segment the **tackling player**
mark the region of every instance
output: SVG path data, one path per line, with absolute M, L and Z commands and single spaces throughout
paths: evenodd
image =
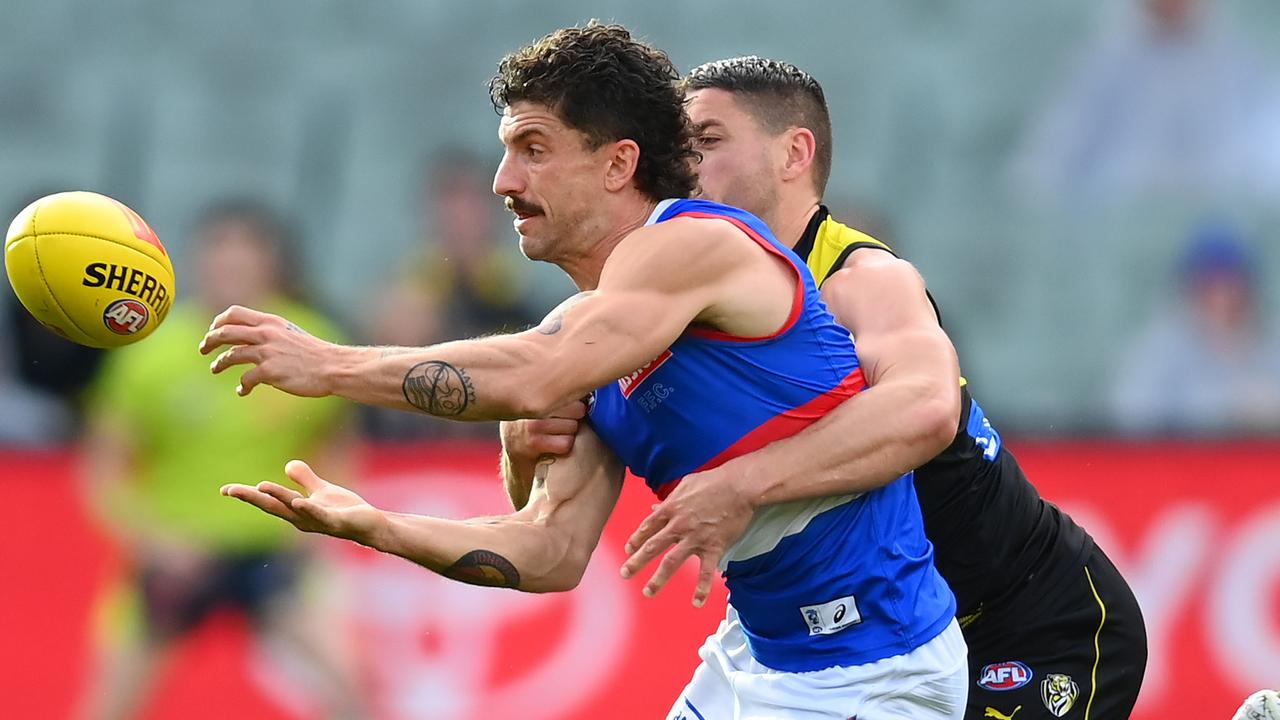
M 306 397 L 332 395 L 463 420 L 542 416 L 592 392 L 591 422 L 568 459 L 543 462 L 535 471 L 530 502 L 510 516 L 459 521 L 384 512 L 293 462 L 286 469 L 304 493 L 273 483 L 226 486 L 223 491 L 307 530 L 346 538 L 404 557 L 460 581 L 532 591 L 567 590 L 577 583 L 617 497 L 624 462 L 664 498 L 687 476 L 799 431 L 865 387 L 852 340 L 822 307 L 810 272 L 757 218 L 735 208 L 686 197 L 695 187 L 691 131 L 674 69 L 664 54 L 631 39 L 625 28 L 592 24 L 555 33 L 505 58 L 490 86 L 506 151 L 493 185 L 515 214 L 522 249 L 529 258 L 556 263 L 583 289 L 536 328 L 520 333 L 413 349 L 353 348 L 322 342 L 275 316 L 235 306 L 217 317 L 200 351 L 232 345 L 213 361 L 214 372 L 249 363 L 239 391 L 246 395 L 263 382 Z M 909 474 L 872 491 L 775 505 L 749 520 L 744 540 L 728 555 L 726 576 L 733 596 L 726 620 L 702 648 L 703 663 L 672 710 L 670 718 L 960 718 L 965 698 L 965 652 L 950 593 L 934 568 Z M 713 567 L 703 567 L 701 592 L 711 586 Z
M 831 168 L 832 142 L 829 116 L 822 88 L 811 76 L 790 64 L 753 56 L 704 64 L 687 75 L 688 108 L 703 159 L 699 169 L 703 197 L 745 208 L 765 221 L 809 265 L 836 320 L 853 332 L 872 392 L 858 395 L 803 432 L 688 479 L 636 530 L 624 573 L 632 574 L 673 545 L 663 564 L 677 566 L 693 553 L 706 565 L 739 539 L 741 525 L 756 511 L 783 502 L 871 490 L 913 468 L 928 535 L 935 545 L 938 568 L 955 592 L 969 652 L 971 686 L 966 719 L 998 717 L 1019 712 L 1018 719 L 1061 717 L 1078 705 L 1083 718 L 1127 718 L 1137 697 L 1146 663 L 1146 638 L 1141 613 L 1130 588 L 1099 547 L 1071 518 L 1038 495 L 959 375 L 957 359 L 918 273 L 880 242 L 837 221 L 820 202 Z M 562 419 L 503 424 L 509 483 L 518 504 L 524 483 L 511 477 L 540 454 L 560 452 L 572 441 L 572 411 Z M 662 585 L 659 577 L 646 590 L 655 593 Z

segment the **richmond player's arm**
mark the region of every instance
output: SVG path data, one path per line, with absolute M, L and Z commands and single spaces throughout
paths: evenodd
M 755 506 L 823 496 L 866 492 L 882 486 L 931 460 L 951 443 L 958 429 L 961 402 L 959 365 L 953 345 L 940 325 L 919 273 L 911 264 L 879 249 L 870 248 L 854 251 L 841 268 L 824 282 L 820 292 L 837 320 L 852 332 L 869 389 L 850 399 L 801 432 L 722 465 L 714 471 L 734 477 Z
M 523 509 L 505 516 L 455 520 L 385 511 L 372 506 L 354 492 L 322 480 L 304 463 L 295 460 L 286 466 L 286 474 L 304 490 L 300 493 L 275 483 L 263 482 L 255 486 L 233 484 L 222 487 L 222 494 L 239 499 L 287 521 L 300 530 L 342 538 L 404 558 L 451 579 L 470 584 L 510 588 L 531 592 L 567 591 L 578 584 L 619 495 L 623 474 L 622 465 L 589 427 L 583 425 L 570 455 L 545 461 L 537 466 L 530 499 Z
M 781 327 L 789 314 L 796 280 L 794 273 L 726 221 L 712 219 L 680 218 L 636 230 L 619 242 L 604 263 L 597 288 L 549 316 L 539 327 L 519 333 L 445 343 L 424 348 L 363 348 L 340 346 L 316 339 L 280 317 L 234 306 L 217 317 L 199 349 L 206 354 L 225 344 L 233 346 L 213 360 L 215 374 L 235 365 L 254 365 L 241 377 L 241 395 L 263 382 L 302 396 L 338 395 L 362 403 L 416 410 L 458 420 L 488 420 L 543 416 L 644 365 L 665 350 L 693 322 L 703 323 L 727 333 L 751 336 L 766 335 Z

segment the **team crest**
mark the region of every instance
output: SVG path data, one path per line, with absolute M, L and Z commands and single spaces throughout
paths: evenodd
M 1068 675 L 1052 673 L 1046 676 L 1041 685 L 1042 699 L 1046 708 L 1056 717 L 1064 717 L 1073 707 L 1079 695 L 1079 688 L 1076 682 Z

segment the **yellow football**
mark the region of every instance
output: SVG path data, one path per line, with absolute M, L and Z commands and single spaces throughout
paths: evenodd
M 141 340 L 155 330 L 167 315 L 175 296 L 175 276 L 169 256 L 154 232 L 136 212 L 114 199 L 91 192 L 64 192 L 43 197 L 25 208 L 11 223 L 5 240 L 4 259 L 7 276 L 19 300 L 34 317 L 57 334 L 84 345 L 103 348 L 121 346 Z

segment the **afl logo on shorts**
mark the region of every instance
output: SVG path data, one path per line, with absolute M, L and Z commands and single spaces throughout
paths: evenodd
M 105 326 L 111 331 L 120 335 L 131 335 L 145 327 L 149 319 L 149 312 L 146 306 L 139 300 L 127 298 L 114 301 L 108 305 L 103 316 Z
M 1015 690 L 1028 684 L 1032 679 L 1033 674 L 1030 668 L 1022 662 L 1016 661 L 1009 661 L 987 665 L 981 670 L 977 684 L 984 689 L 999 692 Z

